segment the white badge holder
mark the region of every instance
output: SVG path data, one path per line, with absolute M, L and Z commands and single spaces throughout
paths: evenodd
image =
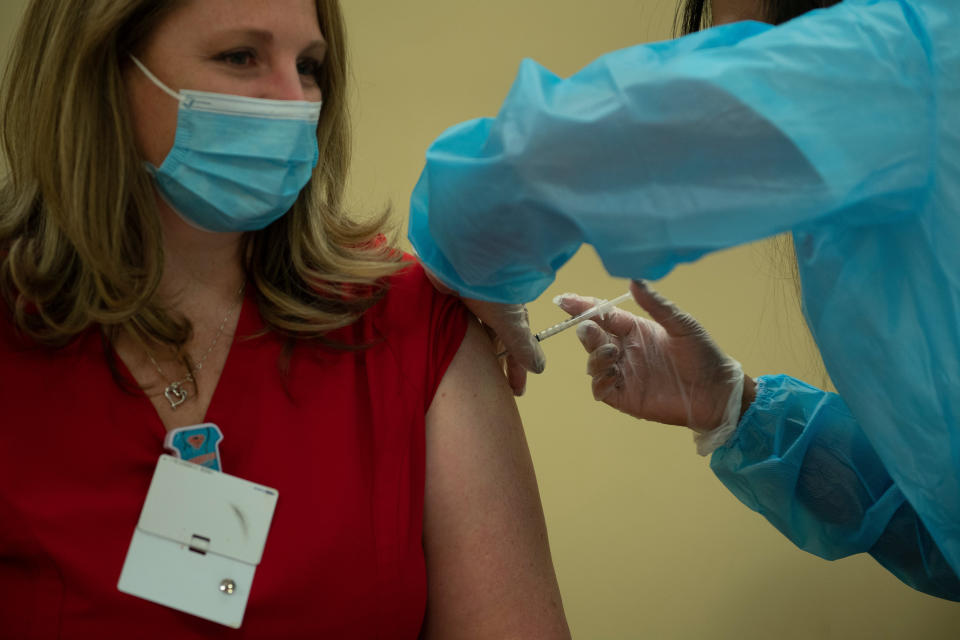
M 276 490 L 163 454 L 158 462 L 139 521 L 131 542 L 118 584 L 120 591 L 234 628 L 241 626 L 256 568 L 260 562 L 278 496 Z

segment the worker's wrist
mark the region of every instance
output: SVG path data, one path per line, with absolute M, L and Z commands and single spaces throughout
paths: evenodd
M 731 387 L 728 392 L 726 404 L 719 424 L 710 430 L 702 431 L 692 427 L 695 433 L 694 438 L 698 453 L 702 456 L 708 455 L 718 448 L 724 445 L 736 431 L 743 413 L 741 408 L 743 403 L 744 391 L 748 378 L 744 375 L 740 363 L 728 358 L 725 368 Z M 753 380 L 749 378 L 751 389 L 755 387 Z

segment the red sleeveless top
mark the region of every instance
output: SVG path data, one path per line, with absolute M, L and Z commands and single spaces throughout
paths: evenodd
M 331 335 L 332 340 L 373 346 L 355 353 L 302 342 L 295 347 L 286 377 L 278 369 L 284 339 L 272 334 L 252 338 L 264 325 L 250 296 L 244 301 L 235 339 L 206 418 L 225 433 L 220 448 L 225 472 L 278 489 L 280 496 L 241 629 L 236 631 L 117 591 L 117 583 L 166 432 L 147 397 L 123 391 L 112 378 L 98 331 L 87 332 L 67 348 L 57 351 L 18 343 L 8 318 L 0 319 L 0 638 L 364 638 L 417 638 L 425 611 L 426 583 L 422 538 L 425 461 L 424 420 L 439 382 L 465 335 L 468 314 L 458 300 L 435 292 L 418 265 L 413 264 L 391 279 L 388 295 L 356 323 Z

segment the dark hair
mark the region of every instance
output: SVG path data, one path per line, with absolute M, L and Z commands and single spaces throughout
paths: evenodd
M 766 21 L 772 24 L 781 24 L 812 10 L 832 6 L 841 0 L 756 0 L 763 8 Z M 675 18 L 674 28 L 676 35 L 684 35 L 698 31 L 711 25 L 712 20 L 710 0 L 680 0 Z

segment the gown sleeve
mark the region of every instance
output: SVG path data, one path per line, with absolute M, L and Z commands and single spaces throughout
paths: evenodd
M 877 223 L 915 212 L 929 191 L 935 144 L 932 52 L 921 22 L 907 0 L 849 0 L 826 10 L 813 12 L 778 27 L 752 22 L 729 24 L 673 40 L 608 53 L 569 78 L 560 78 L 533 61 L 525 61 L 497 117 L 464 122 L 443 133 L 428 150 L 425 167 L 411 199 L 409 238 L 422 261 L 444 282 L 467 297 L 513 303 L 535 299 L 582 243 L 591 243 L 613 276 L 656 279 L 706 253 L 786 231 L 830 224 L 845 227 Z
M 893 480 L 842 399 L 836 394 L 822 391 L 788 376 L 759 377 L 757 399 L 744 415 L 733 438 L 711 456 L 711 466 L 717 476 L 740 501 L 763 516 L 799 548 L 829 560 L 867 551 L 894 575 L 913 588 L 938 597 L 960 601 L 960 582 L 917 514 Z

